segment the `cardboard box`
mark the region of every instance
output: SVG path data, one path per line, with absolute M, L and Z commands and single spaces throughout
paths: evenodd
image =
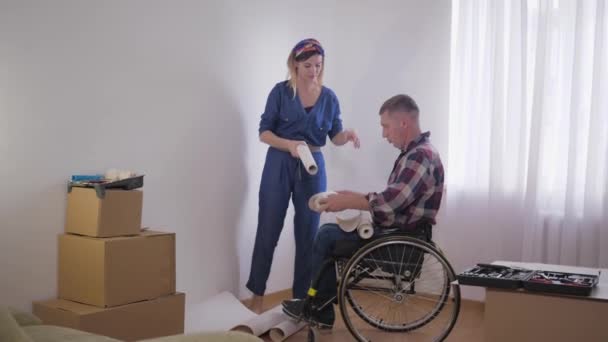
M 59 235 L 58 286 L 58 298 L 103 307 L 111 307 L 164 296 L 175 293 L 175 233 L 144 231 L 141 235 L 128 237 L 98 238 L 68 234 Z
M 103 198 L 98 197 L 95 189 L 89 188 L 73 187 L 68 194 L 65 232 L 97 237 L 108 237 L 130 235 L 135 235 L 139 234 L 141 227 L 141 223 L 143 199 L 143 192 L 138 190 L 129 190 L 107 189 Z
M 101 308 L 59 299 L 33 303 L 33 313 L 42 320 L 44 324 L 55 325 L 66 327 L 106 336 L 125 341 L 131 341 L 149 338 L 179 334 L 184 333 L 185 296 L 182 292 L 176 294 L 155 299 L 111 308 Z
M 603 268 L 599 274 L 599 282 L 591 291 L 588 296 L 556 294 L 518 290 L 486 289 L 484 317 L 484 329 L 485 341 L 492 342 L 535 341 L 567 342 L 576 341 L 608 341 L 608 326 L 605 322 L 608 313 L 608 270 Z M 599 269 L 580 267 L 507 261 L 496 261 L 492 264 L 499 264 L 531 270 L 541 270 L 545 271 L 592 275 L 597 275 Z
M 484 319 L 484 327 L 485 341 L 492 342 L 537 341 L 565 342 L 578 341 L 608 341 L 608 327 L 605 322 L 608 316 L 608 302 L 586 297 L 562 296 L 546 294 L 535 294 L 523 291 L 510 291 L 495 289 L 487 289 Z

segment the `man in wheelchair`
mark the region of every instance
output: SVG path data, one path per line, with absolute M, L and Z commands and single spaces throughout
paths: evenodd
M 375 237 L 387 230 L 409 232 L 430 243 L 431 237 L 431 229 L 440 206 L 444 185 L 444 169 L 439 155 L 429 140 L 430 132 L 422 133 L 419 124 L 419 109 L 415 101 L 408 95 L 397 95 L 386 100 L 379 110 L 383 138 L 401 151 L 395 162 L 386 188 L 380 192 L 371 192 L 366 194 L 349 191 L 340 191 L 335 195 L 331 195 L 321 202 L 321 206 L 328 212 L 336 212 L 349 209 L 370 211 L 375 229 Z M 343 246 L 345 241 L 357 247 L 363 243 L 356 232 L 345 232 L 336 224 L 325 224 L 319 230 L 313 246 L 312 273 L 316 278 L 308 293 L 309 299 L 294 299 L 283 302 L 283 311 L 289 316 L 295 319 L 302 319 L 321 328 L 330 329 L 334 326 L 335 315 L 333 303 L 336 297 L 336 271 L 331 267 L 324 267 L 324 263 L 333 262 L 337 254 L 345 257 L 353 252 L 351 247 L 346 251 L 336 250 L 337 241 Z M 310 310 L 310 302 L 318 310 Z

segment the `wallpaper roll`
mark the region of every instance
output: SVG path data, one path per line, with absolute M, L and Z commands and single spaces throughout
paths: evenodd
M 357 227 L 357 231 L 359 235 L 362 239 L 368 239 L 372 237 L 374 232 L 374 230 L 372 224 L 367 222 L 361 224 Z
M 352 209 L 347 209 L 340 212 L 336 213 L 336 221 L 342 230 L 346 232 L 352 232 L 356 230 L 359 226 L 361 222 L 361 217 L 362 215 L 360 210 Z
M 311 175 L 315 175 L 318 171 L 318 167 L 316 163 L 308 146 L 304 144 L 302 144 L 297 146 L 297 148 L 298 154 L 301 160 L 304 165 L 307 172 Z

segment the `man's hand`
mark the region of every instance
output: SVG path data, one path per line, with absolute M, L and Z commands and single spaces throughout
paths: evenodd
M 324 211 L 329 212 L 334 212 L 341 211 L 347 209 L 348 195 L 338 193 L 338 194 L 331 195 L 319 201 L 320 206 Z
M 339 191 L 334 195 L 330 195 L 326 198 L 319 201 L 320 206 L 327 212 L 336 212 L 345 210 L 350 209 L 369 210 L 369 205 L 367 200 L 363 194 L 351 191 Z

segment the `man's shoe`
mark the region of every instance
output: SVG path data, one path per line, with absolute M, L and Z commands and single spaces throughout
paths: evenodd
M 293 299 L 291 300 L 286 300 L 282 302 L 283 310 L 285 314 L 293 319 L 299 320 L 301 319 L 305 319 L 303 312 L 304 308 L 304 300 L 300 299 Z
M 317 325 L 321 329 L 332 329 L 335 319 L 335 314 L 333 304 L 329 303 L 326 307 L 319 311 L 314 308 L 314 305 L 306 309 L 305 306 L 305 301 L 300 299 L 295 299 L 291 300 L 282 301 L 283 311 L 285 314 L 293 319 L 299 320 L 303 320 L 309 323 Z

